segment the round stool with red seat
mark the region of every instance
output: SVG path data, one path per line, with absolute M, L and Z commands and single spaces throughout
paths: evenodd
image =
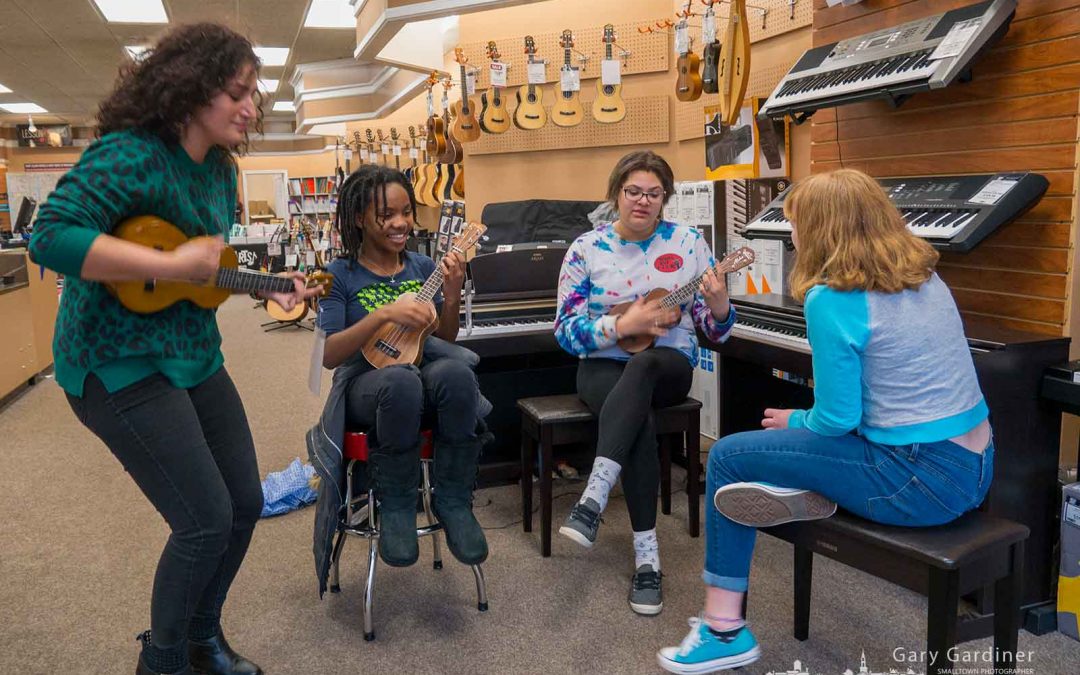
M 366 494 L 353 498 L 354 469 L 358 463 L 367 463 L 369 454 L 368 437 L 366 432 L 346 431 L 343 452 L 346 462 L 346 501 L 343 516 L 340 520 L 330 568 L 330 590 L 334 593 L 340 592 L 339 573 L 339 561 L 347 535 L 358 536 L 369 540 L 368 568 L 364 596 L 364 636 L 366 641 L 374 640 L 372 610 L 376 562 L 378 558 L 376 542 L 379 536 L 378 521 L 378 505 L 373 485 L 369 485 Z M 418 487 L 428 525 L 416 528 L 418 537 L 431 535 L 433 546 L 433 567 L 437 570 L 442 568 L 441 552 L 438 535 L 443 526 L 436 518 L 431 507 L 432 498 L 431 465 L 434 460 L 433 432 L 424 429 L 421 433 L 421 457 L 422 482 Z M 478 596 L 477 608 L 481 611 L 487 611 L 488 607 L 484 577 L 480 565 L 472 565 Z

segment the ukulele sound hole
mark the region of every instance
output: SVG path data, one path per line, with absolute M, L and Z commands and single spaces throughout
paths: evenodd
M 538 120 L 539 119 L 539 115 L 531 115 L 527 114 L 525 115 L 526 119 L 534 120 Z
M 385 341 L 380 339 L 376 343 L 376 348 L 383 353 L 391 357 L 398 358 L 402 352 Z
M 576 111 L 567 111 L 563 110 L 565 111 L 559 111 L 559 114 L 565 116 L 574 116 L 576 113 Z
M 618 108 L 609 108 L 601 107 L 601 111 L 604 112 L 616 112 Z

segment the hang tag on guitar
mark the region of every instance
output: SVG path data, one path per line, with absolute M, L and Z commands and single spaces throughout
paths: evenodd
M 396 157 L 400 157 L 402 153 L 401 154 L 402 149 L 400 145 L 394 145 L 392 149 L 393 155 Z
M 616 86 L 621 84 L 621 65 L 619 61 L 614 59 L 607 59 L 602 61 L 601 69 L 602 75 L 602 84 L 606 86 Z
M 277 242 L 273 242 L 267 244 L 267 255 L 275 257 L 281 255 L 282 251 L 281 244 Z
M 569 68 L 560 71 L 561 87 L 562 91 L 580 91 L 580 75 L 577 68 Z
M 367 162 L 369 158 L 369 151 L 365 148 L 360 149 L 360 156 L 361 162 Z
M 307 267 L 314 267 L 316 264 L 316 256 L 314 250 L 308 250 L 305 255 L 305 263 Z
M 546 64 L 543 62 L 534 62 L 528 64 L 527 68 L 528 72 L 528 84 L 544 84 L 546 81 Z
M 419 157 L 419 152 L 418 148 L 413 147 L 409 149 L 409 157 L 412 159 L 418 159 Z
M 298 255 L 290 253 L 285 255 L 285 267 L 296 267 L 298 260 Z
M 715 42 L 717 33 L 715 15 L 707 15 L 703 17 L 702 32 L 703 42 L 706 43 Z
M 353 157 L 353 151 L 350 149 L 346 149 L 344 153 L 345 160 L 347 161 L 351 161 Z
M 506 64 L 499 62 L 494 62 L 489 65 L 490 84 L 495 87 L 506 87 L 507 81 L 507 77 Z
M 321 327 L 316 327 L 309 368 L 308 388 L 310 392 L 318 398 L 321 394 L 321 382 L 323 371 L 323 361 L 326 338 L 326 334 Z
M 466 72 L 466 78 L 465 76 L 467 95 L 474 95 L 476 90 L 476 75 L 475 71 L 470 70 Z
M 385 143 L 381 143 L 381 152 L 384 156 L 390 152 L 389 144 Z
M 690 41 L 688 28 L 684 23 L 683 25 L 677 26 L 675 30 L 675 50 L 676 56 L 681 56 L 689 52 L 690 46 Z

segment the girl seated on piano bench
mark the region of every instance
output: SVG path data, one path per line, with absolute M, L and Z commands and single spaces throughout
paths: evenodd
M 760 649 L 743 620 L 742 607 L 757 528 L 831 516 L 838 505 L 862 517 L 891 525 L 932 526 L 949 522 L 982 503 L 991 482 L 994 449 L 988 415 L 956 305 L 947 287 L 933 270 L 939 255 L 925 242 L 912 234 L 877 182 L 861 172 L 843 169 L 800 180 L 784 202 L 798 256 L 789 281 L 794 298 L 803 302 L 809 340 L 813 349 L 814 405 L 810 410 L 765 409 L 762 430 L 728 435 L 710 449 L 706 492 L 715 502 L 706 512 L 705 606 L 679 647 L 662 648 L 657 657 L 662 668 L 674 673 L 702 673 L 744 666 L 759 659 Z
M 335 277 L 331 292 L 320 303 L 319 325 L 327 334 L 322 365 L 335 369 L 334 384 L 319 426 L 309 434 L 309 451 L 318 458 L 317 468 L 342 456 L 324 443 L 322 438 L 339 434 L 343 427 L 369 431 L 369 460 L 380 506 L 379 554 L 391 566 L 411 566 L 419 557 L 416 524 L 417 489 L 420 482 L 420 423 L 426 412 L 435 424 L 434 510 L 446 532 L 448 547 L 461 562 L 470 565 L 482 563 L 489 554 L 485 536 L 472 511 L 472 495 L 484 434 L 477 434 L 491 405 L 480 395 L 473 367 L 479 358 L 470 351 L 452 344 L 457 335 L 465 261 L 461 254 L 451 251 L 438 263 L 444 275 L 442 289 L 431 304 L 418 302 L 401 294 L 418 292 L 437 266 L 431 258 L 404 249 L 414 227 L 416 202 L 411 184 L 400 171 L 364 164 L 341 185 L 335 223 L 345 253 L 327 267 Z M 360 350 L 388 322 L 423 330 L 437 315 L 439 327 L 424 343 L 422 365 L 392 365 L 377 369 L 368 364 Z M 317 518 L 317 539 L 326 543 L 316 552 L 320 587 L 324 585 L 335 518 Z M 323 475 L 323 485 L 338 485 L 343 469 Z M 332 505 L 323 506 L 330 495 L 320 495 L 319 508 L 336 513 Z
M 657 301 L 644 302 L 643 296 L 657 288 L 673 290 L 690 282 L 714 264 L 709 245 L 696 229 L 661 220 L 660 212 L 674 190 L 672 169 L 664 159 L 648 150 L 626 154 L 610 174 L 607 198 L 618 209 L 618 219 L 579 236 L 567 252 L 560 273 L 555 333 L 561 348 L 580 357 L 577 379 L 578 395 L 599 418 L 597 453 L 587 486 L 559 533 L 589 549 L 593 546 L 609 493 L 620 474 L 633 530 L 635 563 L 629 599 L 632 610 L 640 614 L 658 614 L 662 608 L 660 565 L 655 527 L 660 468 L 652 408 L 680 404 L 688 394 L 697 357 L 696 327 L 715 341 L 722 341 L 735 320 L 722 275 L 705 272 L 700 290 L 688 305 L 675 309 L 663 309 Z M 632 355 L 617 344 L 620 338 L 640 335 L 656 337 L 656 346 Z M 626 312 L 614 317 L 609 310 L 622 303 L 633 303 Z

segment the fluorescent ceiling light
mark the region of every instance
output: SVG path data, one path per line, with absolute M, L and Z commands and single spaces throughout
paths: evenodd
M 9 93 L 13 91 L 1 84 L 0 85 L 0 93 Z
M 279 79 L 265 79 L 259 78 L 259 90 L 269 93 L 275 93 L 279 84 Z
M 137 61 L 144 57 L 145 53 L 149 48 L 147 45 L 125 45 L 124 49 L 133 60 Z
M 348 0 L 312 0 L 304 25 L 308 28 L 328 28 L 355 29 L 357 24 L 353 8 Z
M 293 103 L 289 101 L 276 101 L 273 106 L 273 112 L 295 112 L 295 107 Z
M 36 104 L 32 103 L 0 103 L 0 108 L 10 113 L 17 114 L 42 113 L 47 113 L 48 111 Z
M 161 0 L 93 0 L 107 21 L 117 23 L 168 23 L 169 20 Z
M 255 47 L 254 51 L 261 61 L 263 66 L 284 66 L 288 59 L 290 49 L 286 47 Z

